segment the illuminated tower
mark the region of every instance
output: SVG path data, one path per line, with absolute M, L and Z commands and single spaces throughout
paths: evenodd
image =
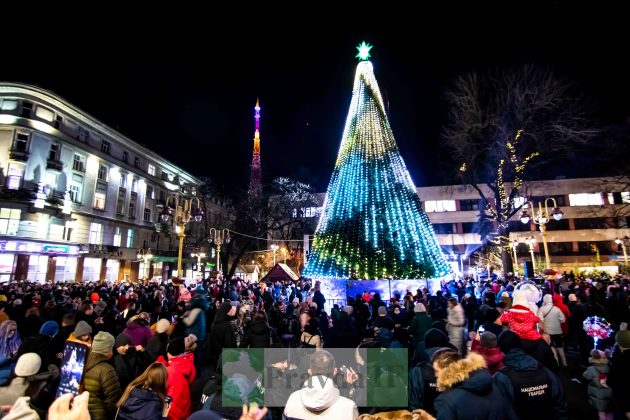
M 262 188 L 262 173 L 260 155 L 260 134 L 259 130 L 260 118 L 260 109 L 258 97 L 255 108 L 255 130 L 253 152 L 251 167 L 251 171 L 249 193 L 253 195 L 260 195 Z
M 434 231 L 423 209 L 412 180 L 397 147 L 369 57 L 370 46 L 364 43 L 358 47 L 360 62 L 357 67 L 351 103 L 336 162 L 328 188 L 324 208 L 315 233 L 312 251 L 303 275 L 310 278 L 407 279 L 434 278 L 444 276 L 452 271 L 443 256 Z

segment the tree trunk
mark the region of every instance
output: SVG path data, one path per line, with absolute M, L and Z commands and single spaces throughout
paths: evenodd
M 503 270 L 503 274 L 504 278 L 507 278 L 508 274 L 508 273 L 512 273 L 514 272 L 513 265 L 512 256 L 509 250 L 509 249 L 502 248 L 501 253 L 501 257 Z

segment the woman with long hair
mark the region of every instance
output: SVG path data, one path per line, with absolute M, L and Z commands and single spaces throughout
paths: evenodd
M 142 374 L 131 382 L 127 387 L 117 405 L 118 409 L 116 420 L 132 420 L 136 419 L 153 420 L 161 420 L 167 418 L 170 404 L 166 402 L 167 384 L 168 373 L 166 368 L 163 364 L 155 362 L 150 365 Z
M 5 385 L 8 381 L 17 361 L 17 355 L 21 342 L 17 328 L 17 322 L 10 320 L 0 323 L 0 385 Z

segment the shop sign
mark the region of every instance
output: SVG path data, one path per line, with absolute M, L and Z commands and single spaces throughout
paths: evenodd
M 78 254 L 78 246 L 67 246 L 26 241 L 6 240 L 0 240 L 0 252 L 20 252 L 29 253 L 52 254 L 61 254 L 74 255 Z

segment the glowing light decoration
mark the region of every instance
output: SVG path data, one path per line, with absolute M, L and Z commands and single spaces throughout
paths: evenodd
M 583 323 L 583 328 L 587 335 L 594 339 L 594 348 L 597 349 L 598 340 L 608 338 L 613 332 L 613 331 L 609 323 L 603 318 L 595 316 L 588 316 Z
M 413 182 L 398 149 L 386 114 L 384 104 L 373 71 L 372 63 L 367 60 L 371 46 L 364 43 L 358 47 L 362 61 L 358 64 L 353 89 L 353 94 L 336 162 L 328 188 L 323 210 L 315 235 L 312 251 L 303 275 L 313 278 L 404 279 L 437 278 L 451 273 L 451 268 L 445 260 L 430 222 L 423 210 Z
M 358 51 L 358 53 L 355 57 L 359 58 L 362 61 L 367 61 L 370 57 L 370 51 L 372 47 L 372 46 L 368 44 L 363 41 L 360 45 L 356 47 Z

